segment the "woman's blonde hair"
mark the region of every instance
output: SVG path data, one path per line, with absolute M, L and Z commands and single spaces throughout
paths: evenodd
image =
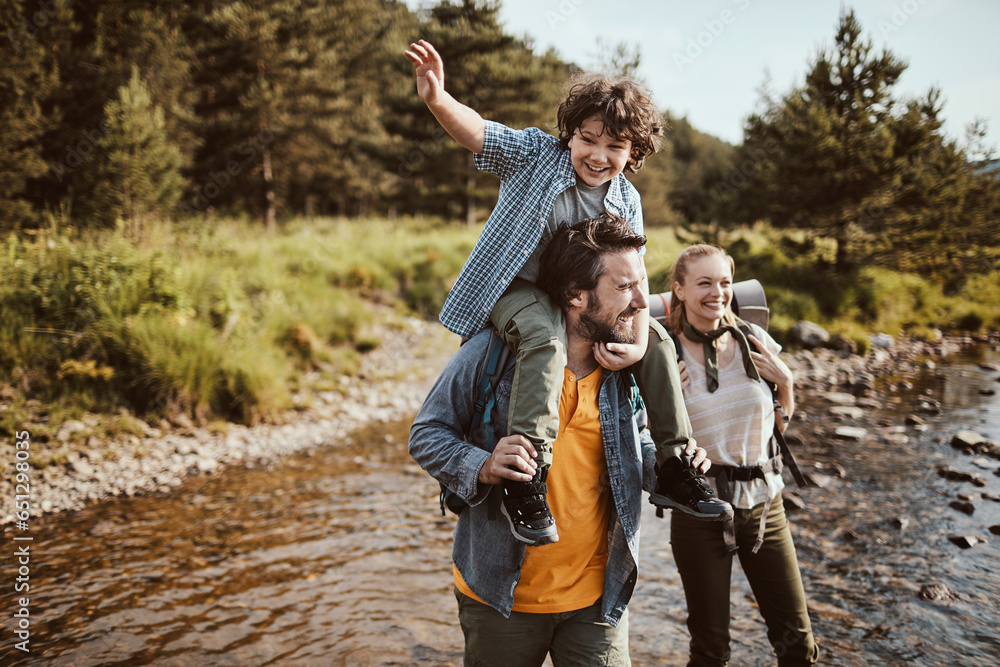
M 673 283 L 685 286 L 691 264 L 704 257 L 717 256 L 724 258 L 728 263 L 732 274 L 735 275 L 735 266 L 733 258 L 723 249 L 719 246 L 704 244 L 697 244 L 688 247 L 679 255 L 673 268 L 671 279 L 671 298 L 668 322 L 668 329 L 675 333 L 680 333 L 686 316 L 685 304 L 673 292 Z M 727 305 L 726 312 L 723 317 L 723 323 L 727 325 L 735 325 L 737 316 L 732 312 L 731 303 Z

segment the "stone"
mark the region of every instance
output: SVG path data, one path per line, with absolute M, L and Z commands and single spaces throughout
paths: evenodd
M 986 540 L 976 536 L 970 535 L 964 535 L 960 536 L 948 536 L 950 541 L 963 549 L 968 549 L 980 543 L 985 543 Z
M 901 532 L 906 530 L 910 523 L 910 520 L 906 517 L 897 517 L 892 520 L 893 527 L 901 531 Z
M 964 500 L 957 500 L 949 502 L 949 507 L 971 516 L 975 511 L 975 507 L 972 502 Z
M 895 340 L 890 336 L 883 333 L 876 333 L 869 336 L 869 340 L 872 346 L 885 349 L 891 348 Z
M 910 441 L 909 436 L 904 433 L 892 432 L 887 432 L 881 435 L 881 441 L 888 445 L 899 446 L 907 445 Z
M 939 468 L 939 475 L 951 481 L 964 482 L 970 482 L 977 486 L 982 487 L 986 485 L 985 480 L 981 477 L 972 473 L 952 469 L 946 466 Z
M 818 325 L 812 322 L 803 320 L 798 322 L 789 330 L 788 335 L 792 344 L 808 349 L 814 349 L 826 346 L 830 339 L 830 334 L 824 329 Z
M 917 426 L 926 425 L 926 422 L 918 416 L 914 415 L 908 415 L 905 419 L 905 424 L 912 426 Z
M 83 477 L 91 477 L 94 473 L 94 467 L 84 459 L 80 458 L 73 458 L 69 460 L 69 466 L 74 472 Z
M 1000 524 L 996 525 L 990 526 L 988 530 L 993 534 L 998 535 L 1000 535 Z
M 960 430 L 953 435 L 951 442 L 951 446 L 958 449 L 973 448 L 986 440 L 981 434 L 968 430 Z
M 848 406 L 853 406 L 857 404 L 857 400 L 855 396 L 849 393 L 835 392 L 827 392 L 824 396 L 829 401 L 837 405 Z
M 785 490 L 782 494 L 783 505 L 787 511 L 791 512 L 804 510 L 806 507 L 805 501 L 796 493 Z
M 834 431 L 834 435 L 838 438 L 846 440 L 851 440 L 858 441 L 863 439 L 869 432 L 865 429 L 860 427 L 840 426 Z
M 196 465 L 199 471 L 203 473 L 210 473 L 216 471 L 219 464 L 215 459 L 204 457 L 203 458 L 199 458 Z
M 990 362 L 983 362 L 978 364 L 977 364 L 980 369 L 991 371 L 1000 371 L 1000 365 Z
M 837 405 L 830 408 L 830 414 L 848 417 L 855 420 L 859 420 L 863 418 L 866 412 L 861 408 L 855 406 L 841 405 Z
M 63 423 L 58 430 L 56 435 L 56 439 L 61 442 L 67 442 L 78 432 L 84 431 L 88 428 L 83 422 L 76 420 L 70 420 Z
M 937 602 L 957 600 L 961 599 L 957 593 L 944 584 L 936 583 L 938 584 L 922 585 L 919 595 L 924 600 Z
M 867 373 L 860 373 L 855 374 L 854 379 L 850 386 L 851 393 L 856 396 L 866 396 L 873 391 L 875 381 L 873 376 Z

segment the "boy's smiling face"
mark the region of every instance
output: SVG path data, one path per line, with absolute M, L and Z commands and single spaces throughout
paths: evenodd
M 605 126 L 600 116 L 596 114 L 586 119 L 574 133 L 568 143 L 572 164 L 579 179 L 589 186 L 594 187 L 605 184 L 625 169 L 631 150 L 631 140 L 618 140 L 604 133 Z

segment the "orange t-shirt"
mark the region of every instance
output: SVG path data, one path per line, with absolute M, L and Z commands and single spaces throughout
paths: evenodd
M 598 399 L 602 374 L 600 368 L 579 381 L 567 368 L 565 372 L 559 410 L 559 433 L 553 448 L 553 464 L 548 475 L 548 502 L 558 529 L 559 542 L 526 549 L 519 582 L 515 590 L 513 611 L 534 613 L 559 613 L 588 607 L 602 596 L 608 553 L 608 529 L 610 517 L 610 490 L 599 415 Z M 457 570 L 453 565 L 455 585 L 466 595 L 478 599 L 465 584 Z

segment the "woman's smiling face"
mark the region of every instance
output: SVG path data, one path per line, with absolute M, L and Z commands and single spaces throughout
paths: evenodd
M 683 284 L 675 282 L 672 287 L 674 293 L 684 304 L 688 322 L 698 330 L 707 331 L 717 328 L 732 301 L 732 272 L 727 260 L 719 255 L 706 255 L 690 263 Z

